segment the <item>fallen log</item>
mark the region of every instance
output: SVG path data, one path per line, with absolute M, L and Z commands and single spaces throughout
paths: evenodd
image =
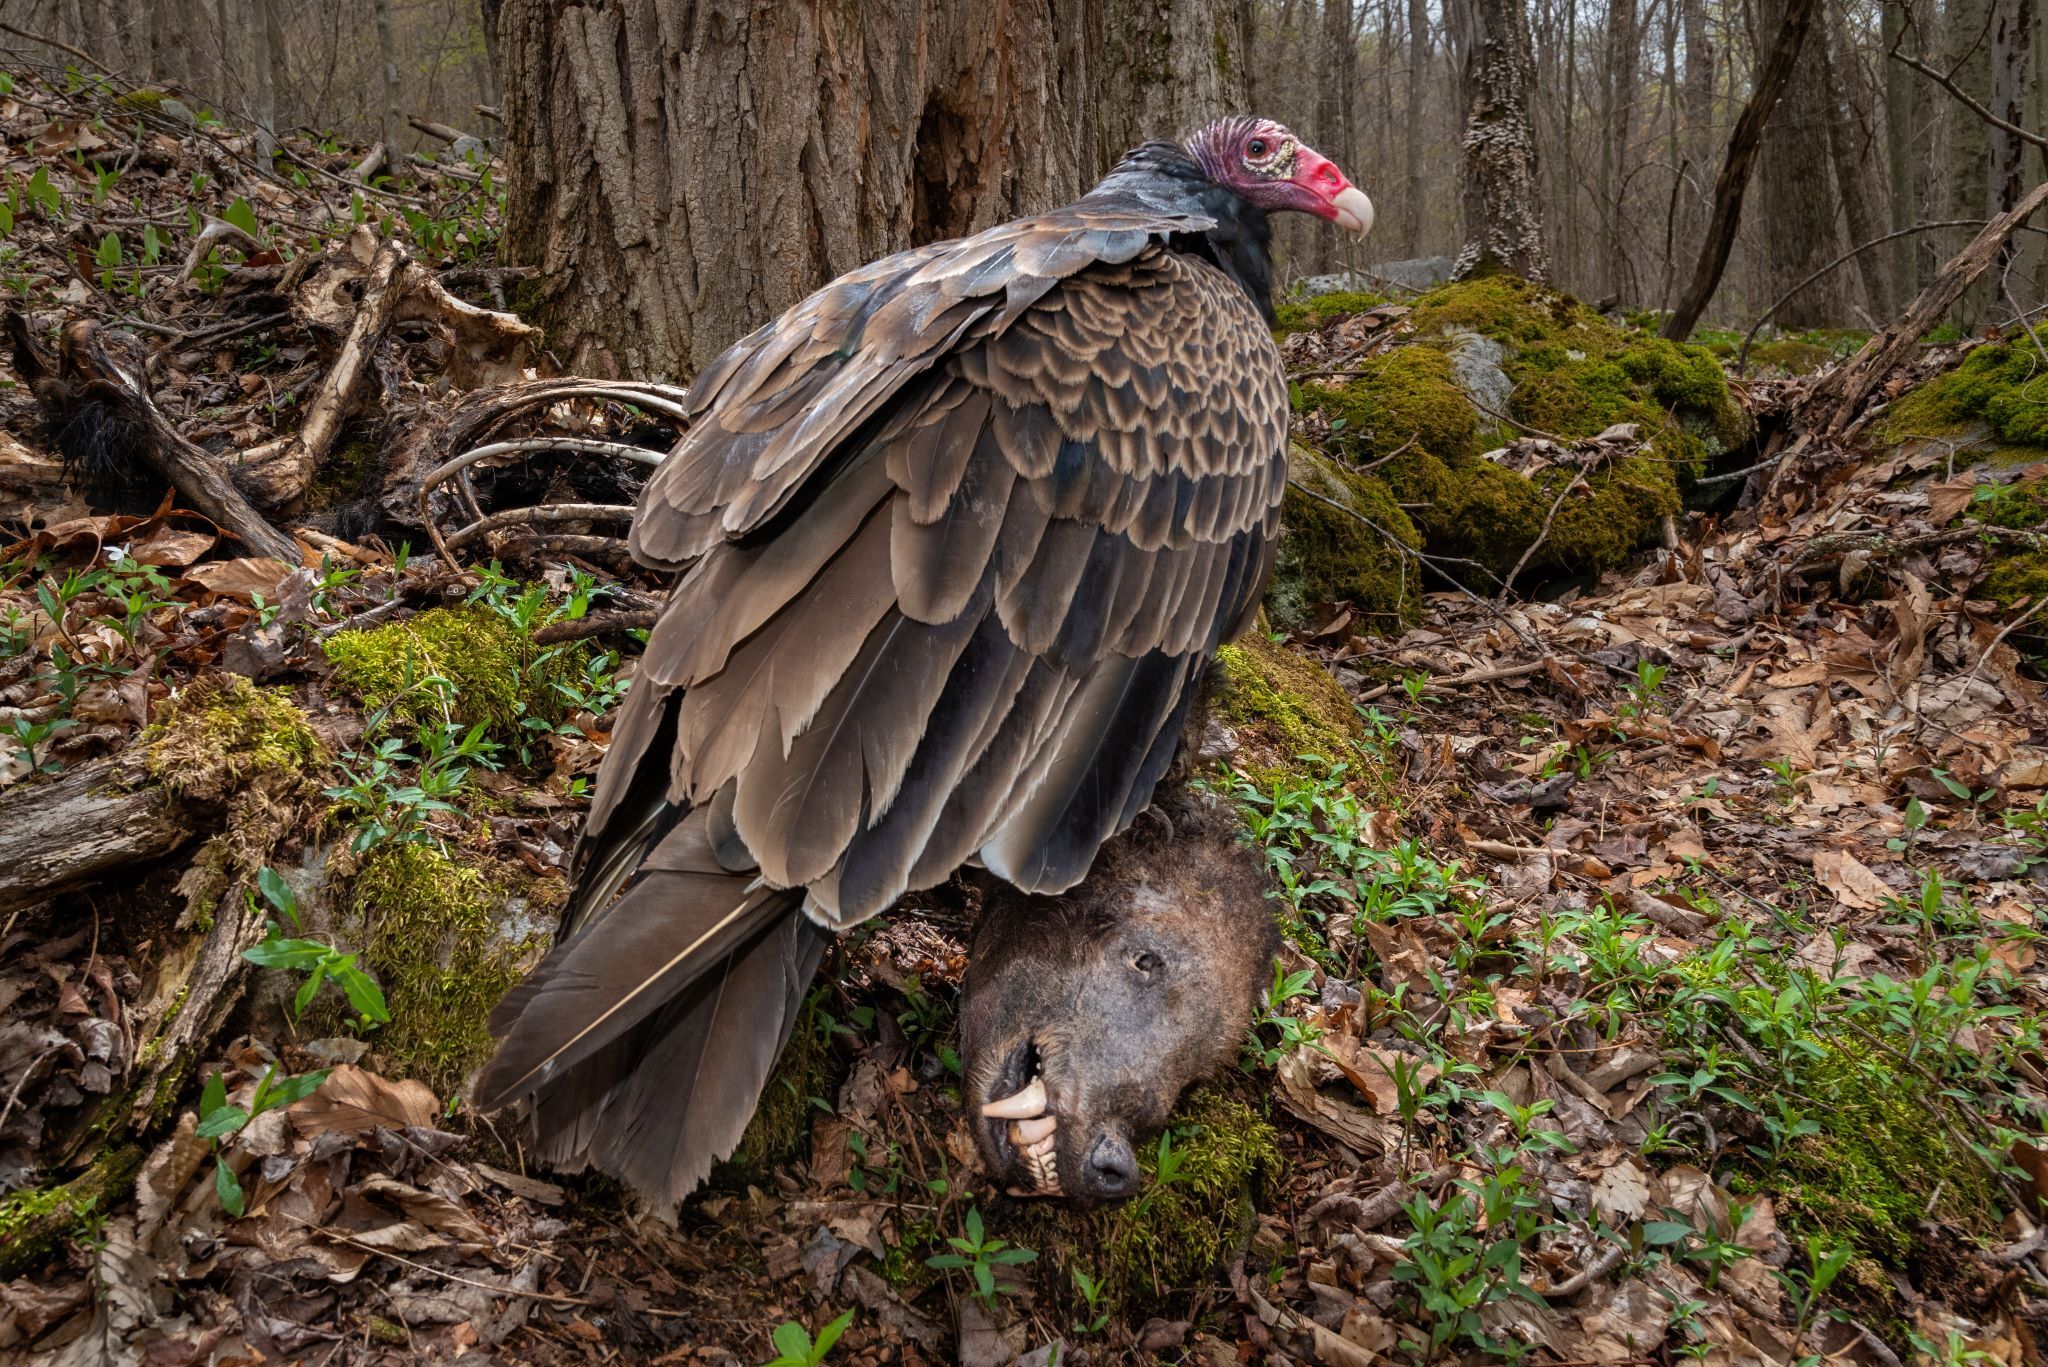
M 128 754 L 88 763 L 43 782 L 22 783 L 0 792 L 0 914 L 6 914 L 96 881 L 127 867 L 164 857 L 190 841 L 199 833 L 190 815 L 147 779 L 143 764 Z

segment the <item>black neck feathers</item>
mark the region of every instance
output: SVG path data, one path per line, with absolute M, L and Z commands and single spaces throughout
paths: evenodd
M 1087 197 L 1091 200 L 1134 200 L 1149 208 L 1200 215 L 1213 219 L 1215 226 L 1204 233 L 1175 234 L 1171 248 L 1204 257 L 1236 281 L 1271 323 L 1271 229 L 1267 213 L 1233 190 L 1210 179 L 1201 166 L 1179 145 L 1152 141 L 1132 151 Z

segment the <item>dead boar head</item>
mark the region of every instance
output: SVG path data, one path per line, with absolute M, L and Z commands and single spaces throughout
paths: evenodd
M 1236 1055 L 1279 944 L 1254 858 L 1237 841 L 1235 822 L 1219 806 L 1184 793 L 1142 817 L 1133 830 L 1104 848 L 1085 883 L 1058 898 L 995 892 L 979 928 L 965 981 L 961 1020 L 967 1094 L 978 1144 L 994 1178 L 1017 1194 L 1060 1196 L 1079 1206 L 1129 1197 L 1139 1185 L 1137 1147 L 1164 1127 L 1183 1089 L 1225 1066 Z

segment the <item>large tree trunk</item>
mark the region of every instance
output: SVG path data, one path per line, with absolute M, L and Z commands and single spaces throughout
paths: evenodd
M 1771 45 L 1757 72 L 1755 87 L 1735 124 L 1716 180 L 1712 214 L 1690 285 L 1661 331 L 1664 337 L 1679 341 L 1687 339 L 1719 287 L 1738 229 L 1746 190 L 1773 111 L 1793 73 L 1810 32 L 1814 0 L 1785 0 Z
M 2030 125 L 2028 102 L 2033 35 L 2033 0 L 1993 0 L 1992 14 L 1990 107 L 1994 115 L 2021 129 Z M 2024 159 L 2029 144 L 2015 134 L 1993 126 L 1989 133 L 1989 170 L 1987 218 L 2008 212 L 2027 189 Z M 2000 277 L 2017 248 L 2008 241 L 1997 266 Z
M 1898 61 L 1884 62 L 1885 121 L 1891 232 L 1903 232 L 1916 222 L 1917 187 L 1913 151 L 1915 128 L 1915 73 Z M 1900 300 L 1917 291 L 1919 283 L 1914 242 L 1910 237 L 1898 237 L 1890 246 L 1892 283 Z M 1881 7 L 1881 42 L 1888 51 L 1901 41 L 1904 29 L 1904 7 L 1889 3 Z
M 1705 0 L 1680 0 L 1680 16 L 1685 47 L 1682 100 L 1686 158 L 1690 161 L 1689 184 L 1684 188 L 1679 238 L 1685 251 L 1696 251 L 1710 211 L 1705 196 L 1698 192 L 1713 165 L 1714 83 L 1715 50 L 1709 30 Z
M 1824 40 L 1807 43 L 1764 135 L 1763 204 L 1768 297 L 1777 298 L 1840 254 L 1827 144 L 1827 95 Z M 1785 327 L 1797 329 L 1843 323 L 1838 276 L 1828 275 L 1799 291 L 1782 307 L 1777 318 Z M 1772 0 L 1763 7 L 1765 32 L 1780 26 L 1786 0 Z
M 1430 14 L 1428 0 L 1408 0 L 1407 13 L 1408 64 L 1405 92 L 1404 164 L 1407 211 L 1399 253 L 1405 258 L 1419 256 L 1426 204 L 1426 182 L 1424 174 L 1424 83 L 1430 58 Z
M 1869 133 L 1863 118 L 1876 105 L 1836 7 L 1830 3 L 1825 12 L 1827 42 L 1822 50 L 1826 79 L 1827 139 L 1851 247 L 1871 242 L 1888 232 L 1877 197 L 1882 188 L 1869 174 L 1876 158 L 1875 138 Z M 1885 252 L 1860 252 L 1854 259 L 1874 327 L 1882 326 L 1895 311 Z
M 1248 19 L 1243 0 L 1054 0 L 1043 6 L 988 0 L 915 0 L 892 7 L 754 0 L 684 6 L 660 0 L 502 0 L 498 34 L 512 195 L 506 237 L 513 260 L 539 267 L 539 314 L 571 369 L 673 379 L 694 372 L 732 341 L 838 274 L 910 244 L 971 232 L 1072 198 L 1128 146 L 1149 136 L 1171 136 L 1243 102 Z
M 1453 273 L 1458 279 L 1502 269 L 1541 283 L 1549 276 L 1549 262 L 1540 219 L 1533 124 L 1530 107 L 1531 57 L 1526 15 L 1520 0 L 1452 0 L 1447 12 L 1460 37 L 1467 118 L 1464 146 L 1465 243 Z

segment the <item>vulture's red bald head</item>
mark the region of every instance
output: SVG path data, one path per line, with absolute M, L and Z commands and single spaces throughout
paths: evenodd
M 1314 214 L 1360 236 L 1371 230 L 1375 215 L 1370 199 L 1350 182 L 1341 169 L 1301 141 L 1292 131 L 1272 120 L 1237 116 L 1212 123 L 1189 138 L 1184 148 L 1210 181 L 1227 188 L 1268 212 L 1297 211 Z

